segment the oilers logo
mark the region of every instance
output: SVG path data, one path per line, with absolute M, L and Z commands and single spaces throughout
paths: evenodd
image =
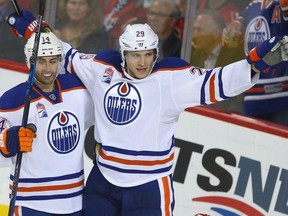
M 138 90 L 135 86 L 130 83 L 120 82 L 115 84 L 110 88 L 108 90 L 105 95 L 104 100 L 104 107 L 105 113 L 107 117 L 113 124 L 120 125 L 125 125 L 130 123 L 136 119 L 140 112 L 142 104 L 140 94 Z
M 79 122 L 76 116 L 72 113 L 68 111 L 63 111 L 56 113 L 51 119 L 48 128 L 47 139 L 48 137 L 48 142 L 53 150 L 58 153 L 65 154 L 70 152 L 74 150 L 78 144 L 79 143 L 80 133 L 80 129 Z
M 244 46 L 246 55 L 251 49 L 252 49 L 260 43 L 268 39 L 270 39 L 270 31 L 269 26 L 266 19 L 262 16 L 258 16 L 253 19 L 250 22 L 247 26 L 244 40 L 245 40 Z

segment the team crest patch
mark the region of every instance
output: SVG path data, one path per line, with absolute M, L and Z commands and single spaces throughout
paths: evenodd
M 105 113 L 110 122 L 117 125 L 125 125 L 130 123 L 134 121 L 140 113 L 142 105 L 141 98 L 139 91 L 135 86 L 130 83 L 123 82 L 119 82 L 110 87 L 106 93 L 104 99 L 104 107 Z
M 111 82 L 112 77 L 114 72 L 112 68 L 110 67 L 108 68 L 106 68 L 102 78 L 102 82 L 104 82 L 108 84 L 112 83 Z
M 44 105 L 40 103 L 39 102 L 36 106 L 39 118 L 49 117 L 48 116 L 46 109 Z
M 63 111 L 56 113 L 51 119 L 48 127 L 48 131 L 47 135 L 48 141 L 51 147 L 55 152 L 63 154 L 69 153 L 75 149 L 79 142 L 80 136 L 80 127 L 79 122 L 76 116 L 72 113 L 68 111 Z
M 247 26 L 244 40 L 245 40 L 244 47 L 246 55 L 248 52 L 259 44 L 266 40 L 270 39 L 270 32 L 268 23 L 266 19 L 262 16 L 258 16 L 253 19 L 250 22 Z

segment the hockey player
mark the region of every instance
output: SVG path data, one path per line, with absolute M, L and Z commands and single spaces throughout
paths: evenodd
M 31 145 L 25 148 L 20 139 L 20 151 L 27 152 L 23 156 L 15 207 L 15 215 L 30 216 L 45 216 L 60 215 L 81 216 L 84 179 L 84 168 L 83 153 L 85 130 L 94 123 L 93 105 L 90 95 L 79 79 L 75 75 L 67 74 L 68 75 L 58 74 L 62 66 L 63 56 L 63 51 L 61 43 L 52 32 L 48 33 L 41 33 L 36 69 L 35 80 L 32 89 L 30 109 L 28 119 L 28 123 L 34 123 L 37 127 L 37 136 L 34 141 L 31 152 Z M 4 93 L 0 99 L 0 126 L 1 132 L 4 136 L 5 146 L 0 149 L 3 157 L 15 164 L 15 156 L 19 150 L 17 139 L 17 135 L 14 131 L 11 138 L 10 131 L 15 129 L 21 122 L 21 118 L 23 111 L 26 83 L 21 83 Z M 30 58 L 32 54 L 35 33 L 26 43 L 24 50 L 28 67 L 30 66 Z M 13 178 L 14 170 L 11 170 L 11 178 L 11 182 Z
M 285 64 L 281 64 L 266 73 L 262 73 L 260 76 L 260 80 L 250 89 L 245 93 L 244 102 L 244 113 L 247 115 L 270 121 L 276 123 L 288 126 L 288 66 Z M 238 20 L 238 24 L 239 26 L 242 22 L 243 28 L 235 28 L 237 20 L 229 25 L 230 29 L 237 34 L 237 30 L 246 29 L 244 34 L 242 34 L 244 38 L 244 48 L 246 55 L 254 47 L 271 37 L 278 35 L 288 35 L 288 0 L 253 0 L 241 14 Z M 234 38 L 226 31 L 224 31 L 223 38 L 227 41 L 228 47 L 230 41 Z M 241 35 L 240 30 L 238 35 Z
M 128 25 L 119 39 L 120 52 L 106 50 L 92 56 L 79 53 L 68 44 L 63 43 L 66 56 L 65 66 L 66 70 L 77 74 L 92 95 L 96 117 L 94 135 L 96 140 L 101 141 L 95 160 L 95 164 L 89 175 L 84 193 L 84 215 L 92 216 L 164 216 L 171 216 L 174 206 L 174 196 L 172 179 L 174 152 L 174 141 L 173 136 L 180 113 L 189 107 L 213 103 L 238 94 L 252 87 L 258 79 L 260 73 L 254 72 L 278 63 L 283 60 L 280 54 L 286 59 L 288 54 L 287 47 L 287 40 L 277 37 L 265 42 L 251 52 L 247 58 L 238 62 L 222 67 L 206 70 L 192 66 L 180 58 L 165 58 L 157 63 L 158 51 L 158 37 L 147 24 Z M 28 27 L 31 22 L 35 21 L 31 14 L 22 11 L 22 18 L 15 13 L 8 16 L 8 23 L 22 35 L 29 36 L 34 29 Z M 275 52 L 270 52 L 273 47 L 278 47 Z
M 247 91 L 244 100 L 244 106 L 245 114 L 273 122 L 288 126 L 288 67 L 286 64 L 282 64 L 272 70 L 266 74 L 261 74 L 259 82 L 257 82 L 255 86 Z M 287 10 L 288 0 L 267 0 L 265 1 L 254 1 L 245 9 L 243 16 L 245 19 L 245 23 L 246 29 L 244 41 L 244 47 L 246 53 L 259 43 L 268 38 L 278 35 L 288 35 L 288 21 Z

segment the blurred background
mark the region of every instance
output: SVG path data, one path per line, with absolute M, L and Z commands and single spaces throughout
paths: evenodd
M 127 24 L 138 23 L 148 23 L 159 37 L 160 60 L 165 57 L 181 57 L 194 66 L 207 69 L 226 65 L 245 58 L 247 53 L 260 42 L 278 34 L 287 34 L 280 29 L 287 29 L 288 0 L 187 0 L 59 0 L 46 0 L 46 6 L 44 20 L 48 22 L 57 36 L 62 40 L 69 43 L 80 52 L 87 53 L 97 53 L 104 49 L 118 49 L 118 38 Z M 233 112 L 267 120 L 287 126 L 288 122 L 288 83 L 287 68 L 285 65 L 275 77 L 275 71 L 263 78 L 263 83 L 248 92 L 218 103 L 209 106 L 224 111 Z M 14 10 L 10 0 L 0 0 L 0 63 L 20 66 L 27 70 L 23 50 L 25 39 L 14 37 L 5 21 L 5 17 Z M 39 4 L 39 0 L 18 0 L 19 7 L 29 10 L 37 17 Z

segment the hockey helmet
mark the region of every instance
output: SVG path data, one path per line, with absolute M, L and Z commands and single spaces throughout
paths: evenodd
M 51 32 L 41 32 L 39 40 L 38 55 L 36 55 L 40 57 L 49 56 L 60 56 L 60 64 L 62 63 L 63 57 L 64 55 L 62 45 L 57 37 Z M 33 51 L 35 37 L 35 33 L 34 32 L 28 40 L 24 47 L 25 58 L 28 68 L 30 68 L 30 61 Z
M 124 69 L 125 65 L 125 61 L 124 52 L 127 51 L 140 51 L 151 50 L 155 49 L 156 50 L 156 54 L 154 64 L 155 64 L 159 55 L 159 51 L 158 42 L 159 40 L 157 35 L 148 24 L 144 23 L 146 24 L 137 24 L 127 25 L 127 26 L 122 34 L 119 38 L 119 43 L 122 60 L 122 64 L 121 65 Z

